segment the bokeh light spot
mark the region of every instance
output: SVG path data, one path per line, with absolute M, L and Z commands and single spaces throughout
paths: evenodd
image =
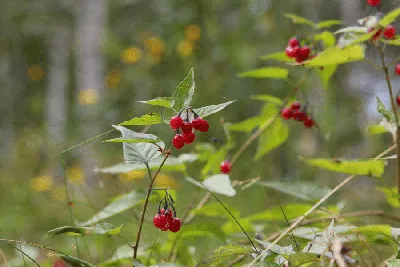
M 28 76 L 31 80 L 36 81 L 41 80 L 43 78 L 44 74 L 45 73 L 43 69 L 39 64 L 37 64 L 30 66 L 28 69 Z
M 200 39 L 201 35 L 201 30 L 199 26 L 197 25 L 188 25 L 185 29 L 185 35 L 188 40 L 192 41 L 196 41 Z
M 81 90 L 79 94 L 79 103 L 82 105 L 90 105 L 94 104 L 98 102 L 98 97 L 97 92 L 93 89 L 83 89 L 85 90 Z
M 178 54 L 182 57 L 189 57 L 193 52 L 194 48 L 192 42 L 191 42 L 187 40 L 183 40 L 178 44 L 177 49 Z

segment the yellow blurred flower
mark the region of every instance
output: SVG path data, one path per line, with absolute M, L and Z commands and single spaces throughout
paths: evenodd
M 190 56 L 193 52 L 194 47 L 193 46 L 192 42 L 191 42 L 187 40 L 183 40 L 178 44 L 177 49 L 178 54 L 182 57 L 186 57 Z
M 52 199 L 56 201 L 62 202 L 66 200 L 66 192 L 64 187 L 58 186 L 52 190 L 51 195 Z
M 154 59 L 161 59 L 165 49 L 164 42 L 160 39 L 157 37 L 152 37 L 145 39 L 144 42 L 151 55 Z
M 201 35 L 201 30 L 199 26 L 197 25 L 188 25 L 185 29 L 185 35 L 188 40 L 195 41 L 199 40 Z
M 119 84 L 121 79 L 121 74 L 119 69 L 114 69 L 110 71 L 109 72 L 106 78 L 106 83 L 107 83 L 109 88 L 114 88 L 118 87 Z
M 84 172 L 82 168 L 78 166 L 75 166 L 71 167 L 67 170 L 68 178 L 69 181 L 74 184 L 83 184 L 85 180 L 85 176 Z
M 43 69 L 39 64 L 37 64 L 30 66 L 28 69 L 28 76 L 31 80 L 36 81 L 37 81 L 43 78 L 44 74 L 45 73 Z
M 174 177 L 164 174 L 159 173 L 157 177 L 155 183 L 157 187 L 169 187 L 172 189 L 177 188 L 179 185 L 177 181 L 176 181 Z
M 120 176 L 120 180 L 123 182 L 130 182 L 135 180 L 139 180 L 143 178 L 147 175 L 147 172 L 143 170 L 144 171 L 133 171 L 126 173 L 121 174 Z
M 82 105 L 89 105 L 94 104 L 98 102 L 98 97 L 97 92 L 93 89 L 88 88 L 90 89 L 85 89 L 80 91 L 79 94 L 79 103 Z
M 38 192 L 48 191 L 52 186 L 53 184 L 53 178 L 49 175 L 43 175 L 41 176 L 35 177 L 35 178 L 31 180 L 31 188 Z
M 135 47 L 131 47 L 124 50 L 121 56 L 121 60 L 126 64 L 133 64 L 139 61 L 141 57 L 141 52 L 139 48 Z

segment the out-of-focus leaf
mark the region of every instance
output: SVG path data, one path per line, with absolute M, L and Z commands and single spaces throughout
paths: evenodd
M 171 97 L 159 97 L 154 99 L 146 101 L 139 101 L 137 102 L 144 103 L 150 105 L 159 106 L 164 107 L 171 108 L 174 101 L 175 100 Z
M 371 125 L 373 126 L 369 126 L 367 130 L 369 135 L 377 135 L 389 132 L 383 125 Z
M 319 259 L 318 255 L 310 253 L 300 252 L 293 254 L 288 256 L 287 259 L 289 263 L 289 266 L 301 266 L 304 264 L 312 262 L 316 262 L 320 260 Z
M 352 26 L 350 27 L 346 27 L 338 30 L 334 32 L 335 36 L 336 34 L 352 32 L 357 33 L 367 33 L 368 29 L 367 27 L 359 26 Z
M 323 67 L 323 69 L 319 71 L 319 74 L 323 83 L 324 87 L 324 89 L 328 89 L 329 85 L 329 82 L 331 78 L 335 73 L 337 69 L 337 65 L 331 65 Z
M 291 245 L 286 247 L 282 247 L 278 245 L 272 245 L 270 249 L 270 251 L 271 251 L 277 254 L 282 255 L 291 255 L 297 253 L 293 250 L 293 246 Z M 255 241 L 256 241 L 261 244 L 265 248 L 269 247 L 271 244 L 271 243 L 267 241 L 263 241 L 255 239 Z
M 123 122 L 118 125 L 126 125 L 124 126 L 133 125 L 151 125 L 158 124 L 163 122 L 161 115 L 157 113 L 149 113 L 151 114 L 146 114 L 140 117 L 136 117 L 124 122 Z
M 327 48 L 331 47 L 335 45 L 336 39 L 334 35 L 330 32 L 328 31 L 324 31 L 324 32 L 317 34 L 314 36 L 314 40 L 318 41 L 322 41 L 325 45 L 326 49 Z
M 316 27 L 319 29 L 326 28 L 327 28 L 338 25 L 342 24 L 342 21 L 338 20 L 325 20 L 327 21 L 322 21 L 318 23 Z
M 219 203 L 213 203 L 204 206 L 198 209 L 194 210 L 193 209 L 193 213 L 197 215 L 201 215 L 209 217 L 221 217 L 222 214 L 227 214 L 225 215 L 230 216 Z M 229 210 L 236 218 L 240 217 L 240 211 L 235 208 L 228 206 L 230 205 L 224 204 Z
M 218 225 L 211 223 L 197 223 L 195 224 L 185 225 L 180 231 L 180 242 L 186 243 L 188 241 L 194 241 L 198 240 L 199 237 L 212 237 L 217 238 L 223 242 L 225 242 L 225 235 L 224 233 Z
M 308 67 L 322 66 L 337 65 L 365 59 L 365 48 L 361 45 L 355 45 L 353 46 L 349 46 L 342 48 L 336 46 L 327 49 L 322 52 L 312 59 L 306 62 L 305 65 Z
M 252 117 L 240 122 L 232 124 L 229 126 L 229 130 L 232 131 L 249 133 L 250 132 L 260 124 L 261 120 L 262 119 L 258 116 L 254 116 L 256 117 Z
M 286 194 L 308 201 L 316 200 L 321 198 L 331 191 L 329 188 L 315 184 L 315 182 L 297 181 L 261 181 L 257 183 L 266 187 L 271 188 Z
M 387 266 L 388 267 L 396 267 L 400 266 L 400 260 L 398 259 L 388 259 L 390 260 L 386 260 L 385 262 Z
M 377 101 L 377 110 L 386 120 L 390 122 L 394 122 L 395 120 L 394 114 L 385 107 L 385 106 L 379 97 L 378 96 L 376 97 Z
M 204 188 L 204 187 L 211 191 L 216 193 L 221 194 L 228 196 L 233 196 L 236 194 L 236 190 L 232 187 L 231 181 L 228 175 L 224 174 L 215 174 L 217 175 L 213 175 L 206 179 L 202 182 L 198 182 L 192 178 L 188 177 L 187 180 L 200 187 Z
M 73 267 L 96 267 L 96 266 L 85 261 L 74 257 L 69 255 L 61 254 L 59 254 L 59 257 L 62 258 L 62 259 Z
M 278 118 L 260 135 L 259 142 L 257 150 L 255 157 L 255 160 L 258 160 L 263 156 L 272 150 L 278 147 L 284 143 L 287 140 L 289 131 L 287 125 L 283 123 L 282 119 Z
M 383 160 L 369 160 L 349 161 L 330 159 L 306 159 L 302 158 L 303 161 L 311 165 L 324 169 L 336 172 L 358 175 L 369 175 L 377 177 L 381 177 L 384 172 L 384 168 L 385 164 Z
M 172 96 L 173 100 L 172 109 L 176 111 L 180 111 L 182 108 L 189 107 L 190 103 L 191 103 L 195 88 L 194 73 L 193 69 L 191 69 L 187 76 L 178 86 Z
M 251 96 L 251 99 L 263 101 L 277 105 L 282 105 L 282 100 L 274 96 L 264 94 L 262 95 L 257 95 Z
M 372 241 L 379 240 L 383 240 L 389 242 L 397 243 L 397 241 L 396 240 L 399 234 L 399 228 L 393 228 L 389 225 L 383 225 L 385 224 L 380 225 L 376 224 L 376 225 L 372 224 L 370 225 L 361 226 L 354 228 L 356 229 L 349 230 L 349 232 L 353 232 L 357 234 L 361 233 L 367 240 Z
M 274 53 L 262 56 L 261 59 L 264 60 L 273 60 L 281 62 L 295 62 L 295 60 L 294 58 L 290 58 L 284 53 L 286 52 L 277 52 L 275 53 Z
M 383 28 L 387 26 L 397 19 L 398 16 L 400 16 L 400 8 L 396 8 L 398 9 L 393 10 L 387 14 L 379 21 L 379 25 L 383 27 Z
M 396 188 L 394 187 L 392 188 L 382 187 L 377 188 L 382 192 L 383 192 L 386 197 L 387 202 L 393 207 L 395 208 L 399 208 L 400 206 L 400 199 L 396 192 L 395 193 Z
M 292 14 L 284 14 L 285 17 L 291 19 L 294 24 L 298 24 L 307 25 L 314 27 L 316 27 L 315 23 L 303 17 Z
M 243 77 L 262 78 L 283 79 L 288 79 L 288 73 L 289 73 L 287 69 L 276 67 L 266 67 L 262 68 L 256 69 L 238 74 L 238 77 Z
M 109 235 L 107 236 L 117 235 L 120 233 L 122 225 L 118 227 L 114 228 L 113 228 L 112 224 L 107 223 L 103 223 L 101 224 L 97 224 L 97 225 L 93 227 L 71 226 L 65 226 L 59 227 L 49 231 L 45 234 L 43 238 L 45 238 L 53 236 L 62 234 L 73 235 Z
M 281 207 L 275 207 L 265 211 L 250 215 L 242 219 L 252 222 L 258 221 L 265 222 L 271 221 L 272 222 L 286 222 L 286 220 L 282 212 Z M 282 207 L 284 210 L 285 214 L 289 221 L 290 220 L 296 218 L 302 215 L 306 212 L 311 208 L 311 205 L 303 204 L 289 204 Z
M 384 42 L 386 44 L 398 46 L 400 46 L 400 35 L 397 35 L 396 37 L 390 40 L 383 40 L 382 38 L 382 42 Z
M 231 101 L 216 105 L 212 105 L 199 108 L 195 109 L 193 109 L 195 113 L 197 113 L 199 116 L 204 118 L 205 117 L 220 111 L 222 110 L 232 103 L 236 101 L 234 100 L 235 101 Z
M 98 222 L 111 217 L 122 212 L 134 207 L 142 202 L 145 196 L 146 195 L 142 192 L 133 191 L 129 193 L 122 195 L 113 201 L 108 205 L 96 214 L 90 219 L 85 222 L 79 223 L 78 226 L 83 226 L 92 225 Z
M 201 259 L 199 263 L 197 263 L 196 267 L 215 267 L 222 263 L 227 262 L 227 258 L 230 257 L 240 255 L 247 255 L 249 254 L 249 250 L 245 247 L 241 245 L 237 244 L 228 244 L 230 245 L 223 246 L 216 249 Z
M 369 40 L 375 35 L 378 30 L 373 30 L 375 31 L 368 32 L 364 34 L 360 35 L 354 35 L 354 38 L 345 44 L 345 46 L 351 46 L 359 44 L 365 42 Z

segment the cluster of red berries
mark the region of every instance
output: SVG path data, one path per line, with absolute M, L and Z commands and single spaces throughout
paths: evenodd
M 389 25 L 384 29 L 380 29 L 372 36 L 372 40 L 376 40 L 380 38 L 382 35 L 382 31 L 384 37 L 389 40 L 394 38 L 396 35 L 396 29 L 394 26 L 390 25 Z M 372 28 L 368 29 L 368 32 L 371 32 L 375 30 L 375 28 Z
M 175 148 L 180 149 L 186 144 L 191 144 L 195 140 L 196 136 L 192 129 L 198 130 L 202 132 L 206 132 L 209 130 L 209 126 L 208 122 L 197 115 L 190 107 L 181 111 L 178 115 L 171 118 L 170 121 L 170 126 L 177 132 L 173 138 L 172 142 Z M 185 120 L 181 116 L 184 110 L 186 114 Z M 190 119 L 190 115 L 192 115 L 193 119 Z M 180 132 L 181 129 L 182 135 Z
M 220 165 L 220 169 L 221 173 L 227 174 L 231 172 L 232 166 L 228 160 L 223 161 Z
M 311 50 L 307 45 L 301 46 L 299 40 L 295 37 L 289 38 L 288 45 L 285 50 L 286 55 L 291 58 L 296 58 L 296 61 L 299 63 L 304 61 L 308 59 L 310 55 L 311 51 Z
M 166 231 L 169 230 L 174 233 L 179 231 L 181 226 L 181 222 L 179 218 L 176 217 L 176 213 L 175 209 L 172 205 L 173 201 L 169 202 L 169 198 L 172 200 L 171 196 L 167 193 L 166 197 L 160 201 L 160 205 L 159 204 L 158 212 L 153 219 L 153 222 L 154 226 L 162 230 L 162 231 Z M 165 204 L 163 209 L 159 209 L 161 204 L 164 199 L 165 203 Z M 171 206 L 173 210 L 173 211 L 167 207 Z
M 372 6 L 376 6 L 380 5 L 381 0 L 367 0 L 368 4 Z
M 286 120 L 293 118 L 293 119 L 298 121 L 303 122 L 304 126 L 308 128 L 312 128 L 313 127 L 315 123 L 313 119 L 308 115 L 304 109 L 300 111 L 301 106 L 299 102 L 295 101 L 296 102 L 293 102 L 289 108 L 286 108 L 282 109 L 281 113 L 281 117 Z

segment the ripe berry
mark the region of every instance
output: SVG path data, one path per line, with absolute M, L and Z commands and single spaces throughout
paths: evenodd
M 285 50 L 285 53 L 288 57 L 293 58 L 297 57 L 297 56 L 299 52 L 299 47 L 297 46 L 293 47 L 287 46 Z
M 314 120 L 312 118 L 308 117 L 307 117 L 304 122 L 304 126 L 308 128 L 312 128 L 314 124 Z
M 184 141 L 186 144 L 190 144 L 194 141 L 196 137 L 195 133 L 191 131 L 192 132 L 186 133 L 184 131 L 183 135 Z
M 179 231 L 181 226 L 181 222 L 179 218 L 173 218 L 170 223 L 169 228 L 170 231 L 175 233 Z
M 184 137 L 180 134 L 176 134 L 173 138 L 172 142 L 174 147 L 177 149 L 179 149 L 183 147 L 184 145 Z
M 378 6 L 380 4 L 380 0 L 369 0 L 367 1 L 369 5 L 374 6 Z
M 155 214 L 157 215 L 153 218 L 153 222 L 154 226 L 158 227 L 156 228 L 161 228 L 163 224 L 161 221 L 161 216 L 164 216 L 160 214 Z M 165 216 L 164 217 L 165 219 Z
M 183 122 L 183 125 L 182 123 L 181 128 L 183 133 L 187 133 L 192 132 L 192 128 L 193 129 L 192 123 L 188 122 Z
M 284 108 L 283 110 L 282 108 L 281 115 L 282 118 L 287 120 L 293 117 L 293 113 L 292 113 L 291 109 L 287 108 Z
M 400 64 L 397 64 L 395 67 L 395 73 L 398 75 L 400 75 Z
M 382 29 L 380 29 L 370 38 L 375 41 L 376 39 L 377 41 L 378 37 L 379 39 L 382 33 Z M 375 28 L 372 28 L 368 29 L 368 32 L 371 32 L 375 30 Z
M 167 209 L 164 213 L 165 218 L 166 216 L 167 221 L 168 221 L 172 219 L 172 211 L 169 209 Z
M 172 117 L 170 121 L 170 125 L 172 128 L 172 129 L 176 130 L 178 129 L 182 126 L 183 122 L 182 118 L 179 116 L 176 116 Z
M 399 107 L 400 107 L 400 96 L 399 94 L 396 98 L 396 102 Z
M 226 160 L 222 162 L 220 166 L 220 171 L 225 174 L 227 174 L 231 172 L 232 167 L 229 161 Z
M 297 101 L 296 101 L 292 103 L 290 107 L 290 108 L 292 111 L 299 110 L 301 106 L 299 102 Z
M 307 119 L 307 115 L 304 111 L 296 110 L 297 111 L 293 112 L 293 118 L 298 121 L 305 121 Z
M 308 46 L 304 46 L 300 48 L 298 54 L 296 58 L 296 61 L 299 63 L 303 61 L 307 60 L 311 52 L 310 48 Z
M 196 117 L 192 122 L 193 128 L 202 132 L 207 132 L 209 129 L 209 125 L 207 121 L 202 119 L 201 117 Z
M 299 42 L 297 38 L 295 37 L 293 37 L 289 39 L 288 44 L 289 47 L 293 48 L 297 46 L 299 46 Z
M 394 26 L 390 25 L 388 25 L 385 29 L 383 35 L 384 33 L 384 35 L 386 39 L 390 39 L 394 38 L 396 34 L 396 30 Z

